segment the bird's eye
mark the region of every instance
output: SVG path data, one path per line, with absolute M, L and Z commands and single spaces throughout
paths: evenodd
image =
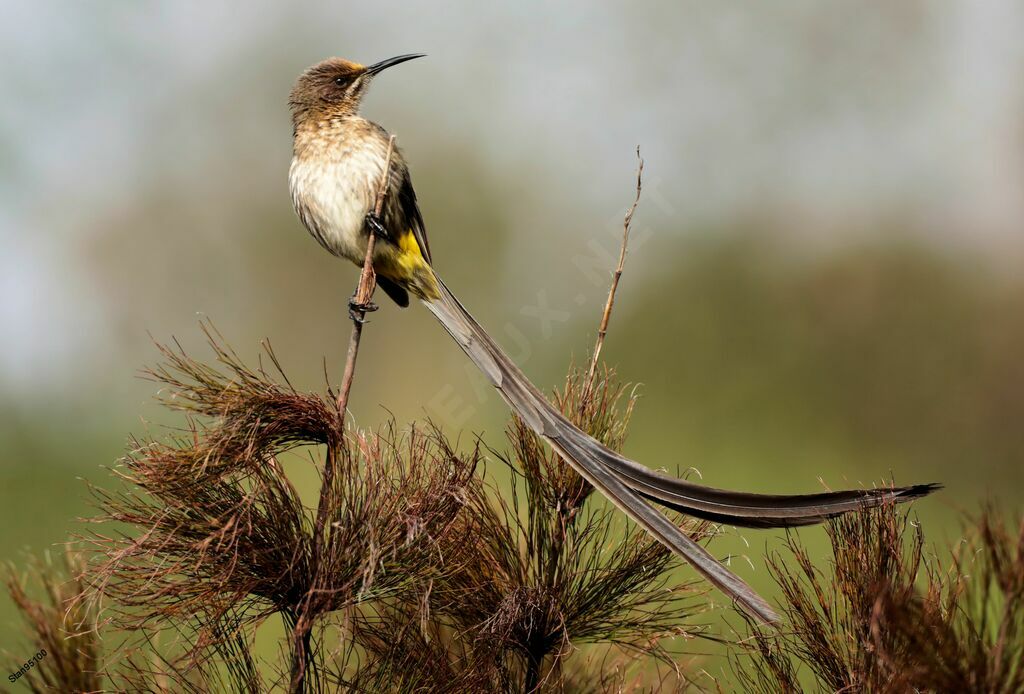
M 338 86 L 344 86 L 346 83 L 346 79 L 340 76 L 335 78 L 334 83 Z

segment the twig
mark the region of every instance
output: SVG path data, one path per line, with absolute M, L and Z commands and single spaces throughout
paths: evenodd
M 632 218 L 638 206 L 642 188 L 642 178 L 644 162 L 640 155 L 640 149 L 638 145 L 636 155 L 639 163 L 637 173 L 635 199 L 624 217 L 622 241 L 617 265 L 615 269 L 597 336 L 594 349 L 585 384 L 582 402 L 587 401 L 594 383 L 600 355 L 606 335 L 617 289 L 624 266 Z
M 313 609 L 314 596 L 321 583 L 321 557 L 324 532 L 333 484 L 337 454 L 333 444 L 329 444 L 326 453 L 318 507 L 313 533 L 312 552 L 312 567 L 313 581 L 295 620 L 293 631 L 293 642 L 290 692 L 300 692 L 304 690 L 306 672 L 311 661 L 310 644 L 315 613 Z M 350 338 L 343 377 L 337 399 L 338 428 L 343 432 L 348 400 L 352 385 L 366 310 L 376 287 L 375 274 L 372 266 L 376 236 L 371 229 L 367 241 L 367 249 L 358 285 L 352 303 L 353 329 Z M 395 136 L 391 135 L 389 140 L 383 175 L 376 195 L 374 215 L 380 218 L 388 188 Z
M 359 347 L 365 310 L 359 307 L 366 306 L 371 300 L 376 286 L 375 275 L 372 265 L 376 237 L 372 230 L 368 238 L 365 258 L 356 292 L 354 296 L 353 328 L 348 349 L 344 373 L 337 400 L 337 407 L 340 419 L 344 420 L 354 375 L 355 365 Z M 391 135 L 389 141 L 383 176 L 377 192 L 374 213 L 380 219 L 388 186 L 395 136 Z

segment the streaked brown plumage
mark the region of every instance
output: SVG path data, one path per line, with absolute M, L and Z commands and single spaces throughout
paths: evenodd
M 379 223 L 380 242 L 375 244 L 374 265 L 380 286 L 401 306 L 407 306 L 409 293 L 421 299 L 519 417 L 571 465 L 627 515 L 688 562 L 749 613 L 769 623 L 778 619 L 771 607 L 747 585 L 646 502 L 651 501 L 688 515 L 746 527 L 789 527 L 817 523 L 840 514 L 892 501 L 902 502 L 928 494 L 938 486 L 932 485 L 783 496 L 754 494 L 714 489 L 657 473 L 606 448 L 566 420 L 532 384 L 434 273 L 425 228 L 404 156 L 394 151 L 386 203 L 380 220 L 368 220 L 384 168 L 389 136 L 381 127 L 358 116 L 360 102 L 373 75 L 388 67 L 419 55 L 397 57 L 368 67 L 336 58 L 314 65 L 300 76 L 289 99 L 293 117 L 294 153 L 289 179 L 294 206 L 304 226 L 328 251 L 362 266 L 371 227 Z

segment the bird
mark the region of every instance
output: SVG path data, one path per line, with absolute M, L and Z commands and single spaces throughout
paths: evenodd
M 363 266 L 371 233 L 376 237 L 372 262 L 378 285 L 399 307 L 408 307 L 411 295 L 424 304 L 520 419 L 583 477 L 632 520 L 692 566 L 754 619 L 769 626 L 781 619 L 769 603 L 652 504 L 714 522 L 754 528 L 784 528 L 820 523 L 842 514 L 884 504 L 904 502 L 927 495 L 942 485 L 931 484 L 786 495 L 757 494 L 712 488 L 658 472 L 614 452 L 572 424 L 520 370 L 436 273 L 424 223 L 406 160 L 384 128 L 360 115 L 361 102 L 374 78 L 389 68 L 424 56 L 418 53 L 400 55 L 369 65 L 333 57 L 307 68 L 297 79 L 288 97 L 293 129 L 293 154 L 289 171 L 289 187 L 294 208 L 303 226 L 329 253 Z M 382 181 L 387 187 L 381 214 L 375 214 L 375 200 Z M 374 310 L 375 305 L 357 305 L 353 296 L 349 309 Z

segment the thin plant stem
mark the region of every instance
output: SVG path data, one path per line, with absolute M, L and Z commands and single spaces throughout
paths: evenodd
M 624 217 L 622 241 L 617 265 L 614 271 L 612 280 L 599 328 L 592 357 L 584 387 L 584 396 L 580 401 L 584 404 L 588 401 L 596 376 L 600 355 L 607 332 L 611 314 L 619 282 L 623 271 L 632 219 L 639 203 L 642 187 L 642 178 L 644 162 L 640 155 L 640 149 L 638 145 L 636 152 L 638 166 L 634 201 Z

